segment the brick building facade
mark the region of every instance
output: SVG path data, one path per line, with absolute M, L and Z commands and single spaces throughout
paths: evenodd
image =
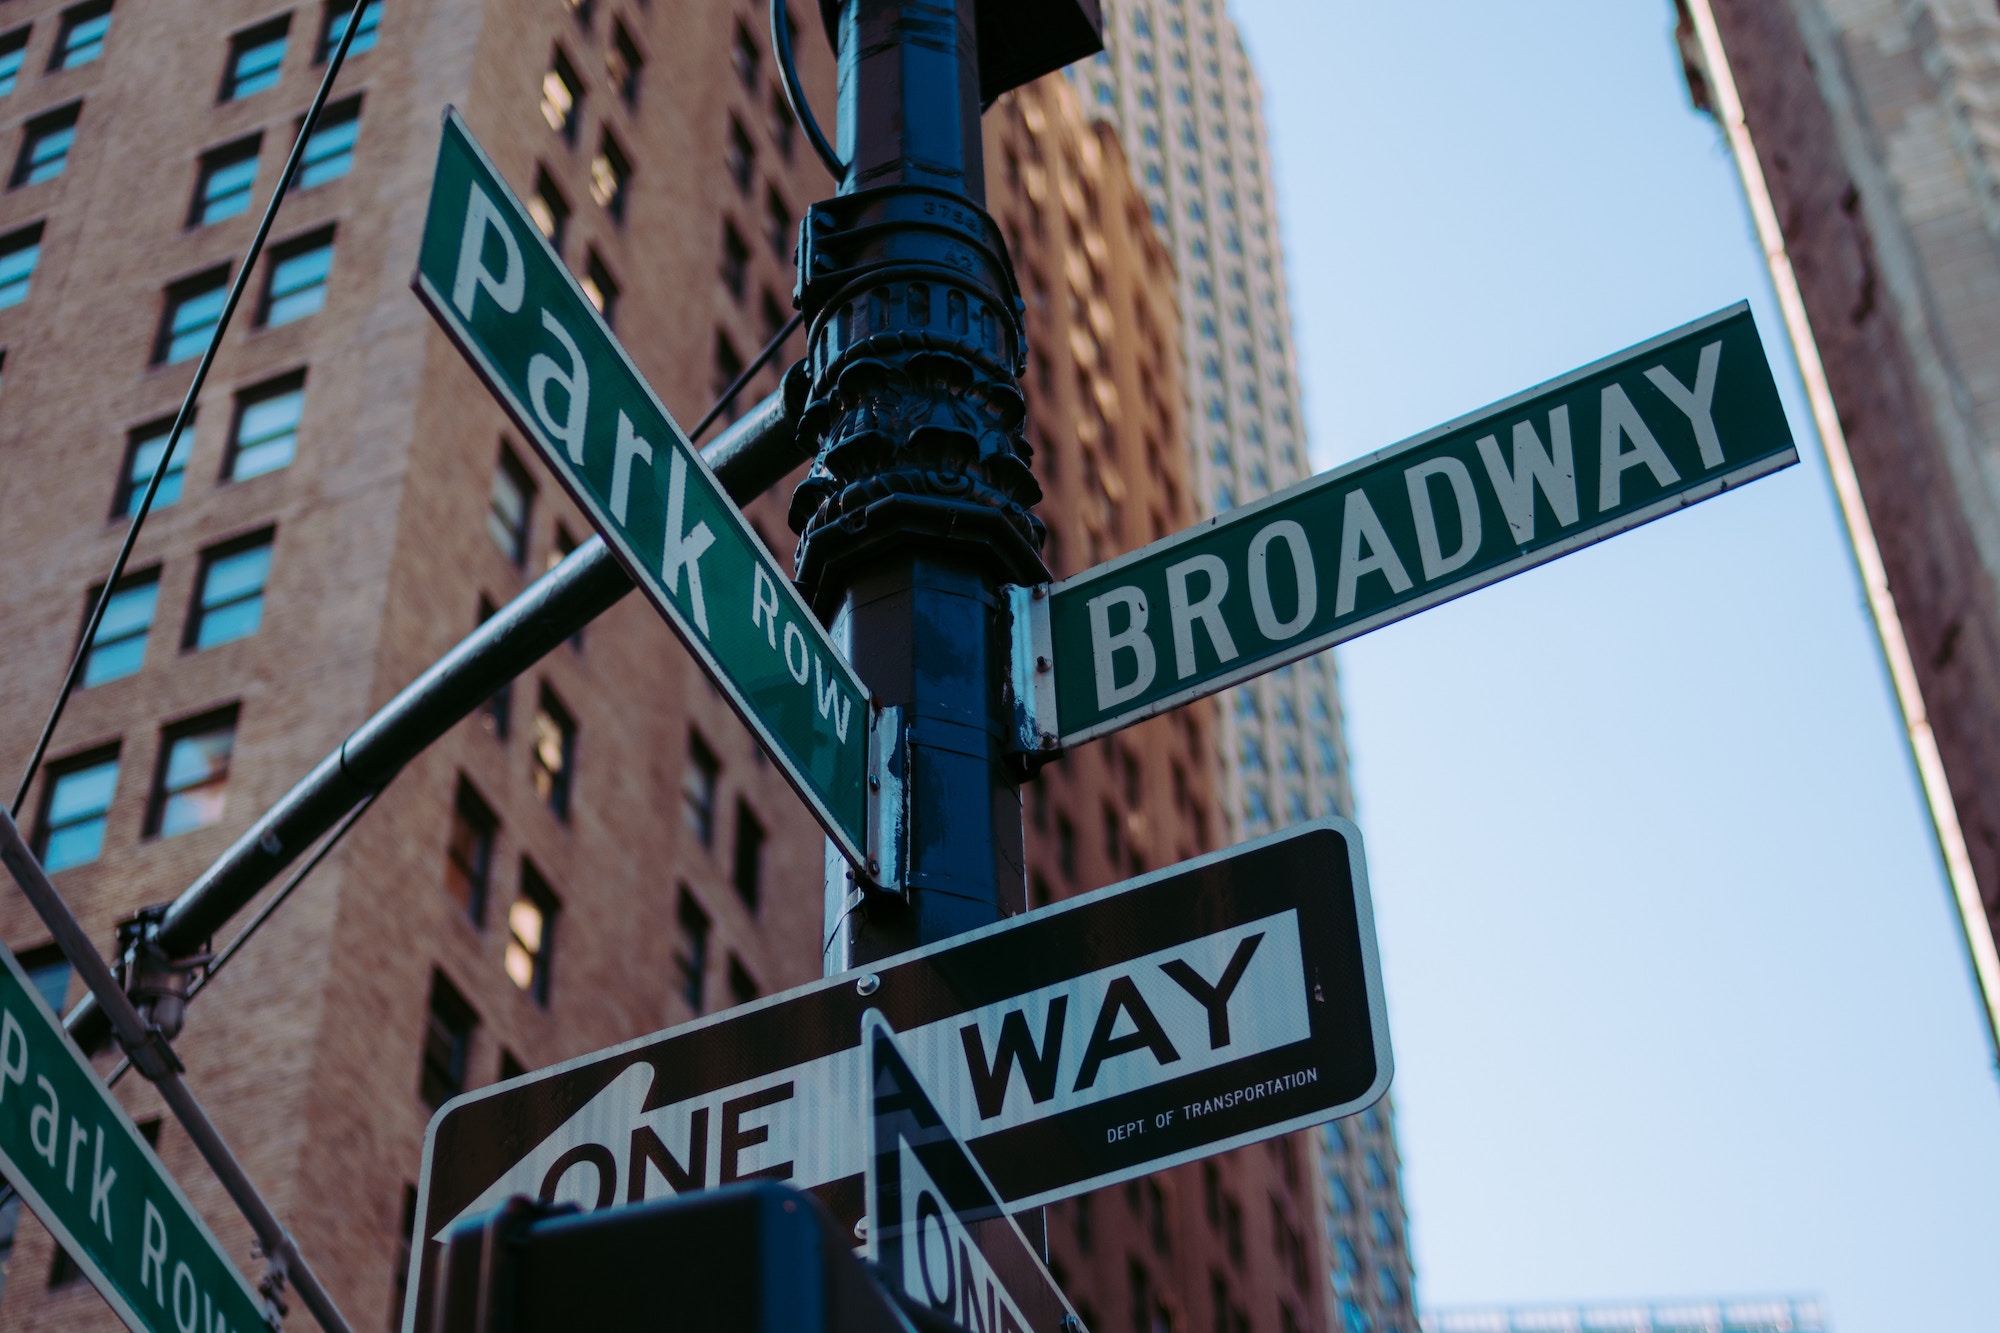
M 408 289 L 444 104 L 456 104 L 671 408 L 690 424 L 789 314 L 794 219 L 832 186 L 782 105 L 760 5 L 647 0 L 366 0 L 360 37 L 215 370 L 23 820 L 73 906 L 107 948 L 117 921 L 174 895 L 359 722 L 590 531 Z M 192 1085 L 357 1328 L 395 1321 L 424 1125 L 445 1097 L 817 976 L 823 843 L 816 827 L 655 613 L 629 597 L 413 762 L 194 1009 L 182 1047 Z M 0 591 L 0 771 L 19 771 L 145 477 L 217 308 L 352 0 L 12 1 L 0 24 L 0 116 L 20 165 L 0 203 L 0 520 L 20 558 Z M 1058 567 L 1067 570 L 1189 523 L 1171 270 L 1134 199 L 1114 142 L 1047 90 L 1028 90 L 989 120 L 993 204 L 1022 253 L 1037 360 L 1028 383 Z M 1279 1146 L 1051 1211 L 1056 1260 L 1106 1328 L 1207 1326 L 1218 1279 L 1235 1328 L 1319 1327 L 1309 1189 L 1294 1150 Z M 1029 831 L 1037 902 L 1213 846 L 1210 711 L 1196 707 L 1070 757 L 1036 784 Z M 113 1327 L 113 1318 L 29 1218 L 0 1214 L 0 1329 Z M 226 1246 L 254 1274 L 249 1232 L 170 1119 L 159 1149 Z M 16 893 L 0 897 L 0 938 L 34 961 L 48 933 Z M 826 115 L 834 62 L 815 31 L 796 43 L 805 84 Z M 788 552 L 785 485 L 748 508 L 767 543 Z M 119 1092 L 142 1123 L 160 1118 L 158 1100 L 135 1078 Z M 1023 138 L 1027 107 L 1042 106 L 1047 129 Z
M 1695 101 L 1716 116 L 1736 153 L 1875 618 L 1996 1044 L 2000 1042 L 2000 588 L 2000 126 L 2000 11 L 1987 0 L 1680 0 L 1680 38 Z

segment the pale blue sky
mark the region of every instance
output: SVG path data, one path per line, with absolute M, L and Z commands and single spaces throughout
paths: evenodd
M 1322 468 L 1411 434 L 1747 296 L 1787 392 L 1805 461 L 1791 470 L 1340 649 L 1360 803 L 1380 921 L 1398 1067 L 1396 1090 L 1420 1293 L 1426 1306 L 1769 1293 L 1821 1296 L 1838 1333 L 1989 1333 L 2000 1321 L 2000 1092 L 1913 772 L 1733 168 L 1714 126 L 1689 108 L 1671 36 L 1670 0 L 1230 0 L 1266 86 L 1314 457 Z

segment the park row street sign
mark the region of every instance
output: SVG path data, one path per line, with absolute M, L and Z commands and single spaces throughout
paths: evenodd
M 1548 383 L 1044 588 L 1013 589 L 1016 697 L 1024 707 L 1019 745 L 1034 750 L 1081 744 L 1669 513 L 1796 462 L 1797 454 L 1748 304 L 1739 304 Z
M 872 1009 L 863 1017 L 863 1040 L 870 1076 L 864 1092 L 861 1120 L 872 1136 L 865 1163 L 866 1255 L 883 1277 L 910 1301 L 965 1329 L 991 1333 L 1065 1333 L 1082 1323 L 973 1155 L 951 1132 L 898 1045 L 886 1018 Z
M 263 1305 L 124 1111 L 74 1045 L 10 950 L 0 945 L 0 1134 L 0 1171 L 129 1328 L 154 1333 L 252 1333 L 267 1326 Z
M 448 109 L 413 287 L 635 580 L 715 681 L 852 864 L 865 867 L 871 854 L 868 785 L 872 742 L 879 724 L 867 690 L 663 405 L 453 109 Z
M 1009 1210 L 1038 1205 L 1365 1109 L 1389 1087 L 1391 1058 L 1360 835 L 1347 821 L 1327 817 L 886 960 L 454 1099 L 432 1119 L 425 1142 L 406 1328 L 427 1330 L 441 1236 L 517 1193 L 601 1208 L 768 1175 L 815 1192 L 847 1226 L 862 1219 L 868 1136 L 851 1116 L 871 1078 L 860 1038 L 863 1012 L 879 1009 L 949 1127 L 969 1146 Z

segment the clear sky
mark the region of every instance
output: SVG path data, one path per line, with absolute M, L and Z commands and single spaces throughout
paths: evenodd
M 1420 1294 L 1425 1306 L 1770 1293 L 1821 1296 L 1838 1333 L 1989 1333 L 2000 1324 L 2000 1090 L 1898 719 L 1731 161 L 1713 124 L 1689 108 L 1671 35 L 1671 0 L 1230 0 L 1266 87 L 1314 458 L 1324 468 L 1404 437 L 1747 296 L 1753 302 L 1805 456 L 1801 466 L 1341 648 L 1360 809 L 1379 914 L 1398 1070 L 1395 1088 Z

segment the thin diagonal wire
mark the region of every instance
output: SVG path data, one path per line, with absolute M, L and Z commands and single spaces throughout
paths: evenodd
M 286 164 L 234 280 L 214 332 L 198 364 L 163 451 L 93 608 L 56 700 L 37 741 L 9 810 L 17 818 L 80 676 L 96 634 L 196 404 L 224 336 L 264 246 L 276 214 L 297 173 L 307 143 L 320 118 L 328 96 L 358 30 L 366 0 L 360 0 L 350 9 L 348 22 L 307 113 Z
M 845 183 L 848 168 L 822 132 L 808 102 L 797 74 L 792 50 L 786 0 L 772 0 L 770 12 L 773 46 L 777 56 L 783 90 L 796 120 L 802 125 L 815 152 L 838 183 Z
M 791 334 L 799 328 L 803 319 L 803 313 L 795 313 L 763 349 L 723 392 L 716 402 L 687 435 L 690 442 L 698 440 L 701 435 L 740 393 L 745 386 L 776 354 Z

